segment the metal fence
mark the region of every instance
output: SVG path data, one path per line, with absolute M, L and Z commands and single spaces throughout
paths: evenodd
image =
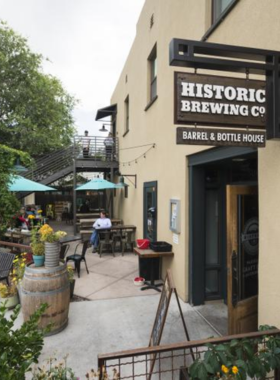
M 151 347 L 100 355 L 98 357 L 98 366 L 101 370 L 99 375 L 99 379 L 109 379 L 170 380 L 183 380 L 188 379 L 188 374 L 186 369 L 193 363 L 193 354 L 195 358 L 203 358 L 205 353 L 208 349 L 206 345 L 210 343 L 215 346 L 237 339 L 248 339 L 256 344 L 256 351 L 265 349 L 267 341 L 267 337 L 280 336 L 280 330 L 270 330 L 268 331 L 235 335 L 219 338 L 186 342 L 161 346 Z M 280 379 L 278 369 L 261 379 Z
M 88 159 L 98 161 L 118 161 L 119 150 L 118 147 L 118 138 L 112 138 L 96 136 L 75 136 L 74 141 L 74 157 L 77 159 Z

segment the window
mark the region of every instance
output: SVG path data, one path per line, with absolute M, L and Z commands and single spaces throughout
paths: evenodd
M 155 45 L 148 59 L 149 63 L 150 79 L 150 102 L 151 102 L 156 98 L 157 94 L 157 50 L 156 45 Z
M 234 2 L 233 0 L 212 0 L 212 24 L 216 23 L 222 14 L 230 4 Z
M 125 100 L 125 122 L 124 135 L 129 132 L 129 96 L 127 96 L 127 98 Z
M 227 15 L 231 12 L 234 7 L 238 4 L 239 0 L 212 0 L 211 5 L 212 5 L 211 14 L 209 14 L 209 20 L 211 25 L 204 35 L 201 39 L 202 41 L 206 41 L 213 32 L 217 28 Z

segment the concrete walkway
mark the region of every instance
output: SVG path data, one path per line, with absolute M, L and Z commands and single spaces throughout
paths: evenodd
M 82 262 L 80 279 L 76 276 L 75 295 L 88 299 L 84 301 L 70 302 L 69 323 L 65 330 L 56 335 L 45 338 L 43 350 L 40 359 L 40 364 L 53 355 L 60 360 L 68 353 L 67 363 L 80 379 L 85 379 L 85 373 L 92 368 L 97 369 L 97 354 L 126 350 L 148 346 L 150 336 L 157 310 L 160 294 L 153 290 L 142 291 L 134 285 L 133 280 L 138 274 L 138 257 L 131 253 L 127 253 L 123 256 L 119 253 L 114 257 L 110 254 L 105 254 L 100 258 L 98 254 L 92 254 L 89 248 L 86 257 L 89 270 L 88 275 Z M 181 302 L 182 309 L 191 340 L 207 338 L 211 336 L 217 336 L 216 331 L 188 304 Z M 171 302 L 164 330 L 161 344 L 180 342 L 186 339 L 175 296 L 173 296 Z M 74 251 L 77 242 L 72 242 L 68 255 Z M 22 315 L 16 322 L 18 326 L 22 323 Z M 64 227 L 60 225 L 60 230 Z M 28 374 L 27 379 L 31 378 Z

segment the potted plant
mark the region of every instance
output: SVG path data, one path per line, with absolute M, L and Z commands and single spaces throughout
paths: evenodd
M 8 284 L 0 283 L 0 307 L 4 305 L 5 305 L 6 308 L 10 309 L 16 306 L 19 302 L 19 300 L 16 285 L 13 281 L 12 284 Z
M 37 228 L 33 228 L 31 234 L 31 244 L 33 256 L 33 260 L 36 267 L 40 267 L 44 265 L 45 257 L 45 248 L 44 243 L 39 240 L 38 230 Z
M 68 265 L 67 268 L 68 278 L 70 285 L 70 299 L 72 299 L 74 294 L 75 281 L 77 281 L 74 278 L 74 270 L 72 266 Z
M 40 242 L 44 243 L 45 253 L 45 267 L 54 267 L 59 266 L 59 250 L 60 252 L 59 241 L 60 239 L 67 235 L 67 233 L 63 231 L 58 231 L 54 232 L 54 231 L 48 224 L 44 224 L 39 230 L 40 238 L 39 237 Z

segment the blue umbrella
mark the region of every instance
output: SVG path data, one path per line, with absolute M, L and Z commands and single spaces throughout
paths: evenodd
M 115 184 L 106 180 L 98 178 L 96 178 L 76 188 L 76 191 L 91 190 L 95 190 L 114 189 L 119 187 Z
M 14 175 L 12 178 L 11 182 L 9 184 L 9 191 L 18 192 L 28 192 L 47 191 L 53 191 L 57 189 L 30 180 L 18 175 Z

